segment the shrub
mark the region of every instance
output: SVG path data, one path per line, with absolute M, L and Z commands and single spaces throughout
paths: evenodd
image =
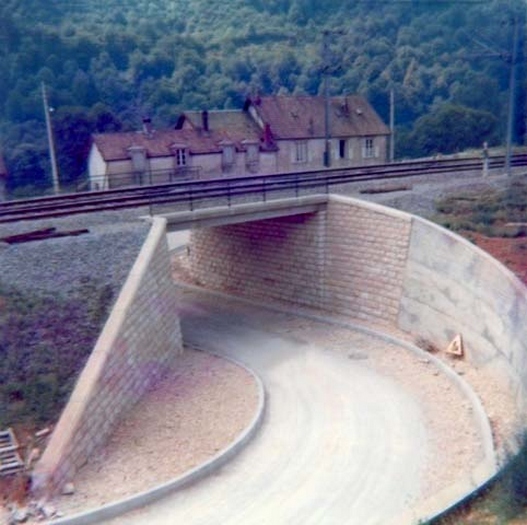
M 93 280 L 81 286 L 74 296 L 64 297 L 23 293 L 15 289 L 0 289 L 0 406 L 4 407 L 0 414 L 0 428 L 22 421 L 31 421 L 37 424 L 44 423 L 57 416 L 70 393 L 77 376 L 89 355 L 110 309 L 114 295 L 112 287 Z
M 527 434 L 524 433 L 519 440 L 520 445 L 517 453 L 512 456 L 506 467 L 502 470 L 497 490 L 497 494 L 495 502 L 496 513 L 504 519 L 508 520 L 518 516 L 527 509 Z

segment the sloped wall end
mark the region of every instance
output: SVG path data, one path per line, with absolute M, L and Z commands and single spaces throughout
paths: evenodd
M 177 293 L 170 271 L 170 265 L 164 220 L 156 219 L 87 363 L 80 376 L 42 457 L 32 474 L 32 490 L 37 495 L 48 495 L 60 489 L 87 460 L 92 452 L 106 440 L 121 415 L 140 399 L 148 387 L 170 367 L 174 366 L 178 354 L 182 353 L 182 344 L 177 307 Z

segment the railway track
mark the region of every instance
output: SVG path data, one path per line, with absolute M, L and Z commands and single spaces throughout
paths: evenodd
M 65 216 L 82 213 L 97 212 L 147 206 L 182 203 L 191 211 L 200 201 L 217 199 L 230 205 L 232 199 L 242 196 L 253 196 L 255 200 L 265 200 L 278 192 L 288 190 L 297 196 L 303 191 L 317 189 L 322 192 L 329 192 L 331 187 L 336 185 L 371 181 L 394 180 L 411 177 L 459 173 L 482 169 L 482 158 L 475 157 L 461 160 L 443 159 L 355 168 L 335 168 L 322 171 L 310 171 L 181 182 L 156 185 L 131 187 L 99 191 L 83 192 L 4 202 L 0 203 L 0 223 L 5 223 Z M 504 158 L 502 156 L 489 158 L 489 170 L 503 168 Z M 511 163 L 512 167 L 527 166 L 527 154 L 513 156 Z

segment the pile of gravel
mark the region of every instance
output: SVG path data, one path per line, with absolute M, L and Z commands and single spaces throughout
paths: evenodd
M 89 232 L 76 236 L 63 237 L 17 244 L 9 244 L 0 241 L 0 287 L 14 288 L 22 292 L 75 296 L 86 283 L 95 283 L 99 286 L 109 286 L 117 292 L 123 284 L 144 242 L 150 227 L 148 223 L 139 219 L 137 211 L 129 212 L 78 215 L 62 219 L 53 219 L 38 221 L 26 221 L 0 226 L 0 238 L 29 232 L 46 228 L 56 228 L 57 232 L 87 229 Z

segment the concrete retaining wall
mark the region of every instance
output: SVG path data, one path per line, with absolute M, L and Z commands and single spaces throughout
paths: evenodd
M 444 348 L 458 332 L 462 334 L 470 362 L 479 368 L 491 367 L 494 374 L 499 374 L 502 380 L 516 396 L 517 406 L 520 411 L 525 407 L 527 380 L 527 290 L 518 278 L 497 261 L 471 243 L 425 220 L 414 218 L 413 223 L 398 323 L 403 330 L 419 334 Z
M 158 219 L 154 223 L 148 236 L 88 361 L 78 380 L 70 399 L 54 431 L 47 447 L 32 476 L 32 489 L 37 494 L 48 494 L 60 489 L 87 460 L 93 450 L 105 440 L 122 414 L 133 405 L 173 362 L 182 349 L 182 345 L 177 308 L 176 290 L 170 274 L 170 264 L 165 229 L 165 221 Z
M 444 349 L 458 332 L 463 336 L 471 363 L 478 367 L 492 366 L 492 372 L 514 393 L 518 410 L 524 409 L 527 387 L 527 298 L 527 289 L 511 272 L 487 254 L 466 240 L 426 220 L 396 210 L 354 199 L 330 195 L 324 211 L 307 215 L 194 231 L 191 248 L 193 273 L 203 285 L 228 292 L 256 298 L 277 299 L 314 307 L 360 320 L 393 327 L 424 338 Z

